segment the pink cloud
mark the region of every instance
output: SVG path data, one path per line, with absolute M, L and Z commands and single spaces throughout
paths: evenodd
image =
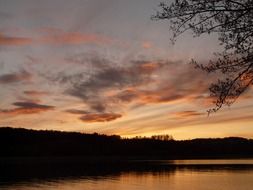
M 52 44 L 56 45 L 67 44 L 74 44 L 72 45 L 79 44 L 107 44 L 112 42 L 113 40 L 110 38 L 102 35 L 89 33 L 76 32 L 76 31 L 71 32 L 67 32 L 60 29 L 50 28 L 42 28 L 44 29 L 40 29 L 37 31 L 40 35 L 36 37 L 23 37 L 9 36 L 0 33 L 0 45 L 5 46 L 20 46 L 24 45 L 41 44 Z
M 21 37 L 14 37 L 5 35 L 0 33 L 0 45 L 5 46 L 14 46 L 29 45 L 33 43 L 33 40 L 31 38 Z
M 72 31 L 74 32 L 67 32 L 60 29 L 54 28 L 43 28 L 38 31 L 42 32 L 42 36 L 37 39 L 38 43 L 53 44 L 83 44 L 87 43 L 104 44 L 110 43 L 112 40 L 109 38 L 102 35 L 94 34 L 90 34 L 78 32 Z
M 16 102 L 12 104 L 18 107 L 17 108 L 9 109 L 1 109 L 0 111 L 0 115 L 10 115 L 14 116 L 19 115 L 33 114 L 47 111 L 52 110 L 55 108 L 52 106 L 45 105 L 39 104 L 32 102 Z
M 147 49 L 153 48 L 151 47 L 153 46 L 151 42 L 145 41 L 147 42 L 143 42 L 142 44 L 142 48 Z
M 89 114 L 86 114 L 79 118 L 84 122 L 107 122 L 115 120 L 123 116 L 121 114 L 109 113 L 96 113 L 92 114 L 93 113 Z
M 14 73 L 12 73 L 0 75 L 0 84 L 6 84 L 15 83 L 23 81 L 30 81 L 32 77 L 32 74 L 24 70 Z
M 176 114 L 176 116 L 184 118 L 185 117 L 194 117 L 204 115 L 207 113 L 196 112 L 198 111 L 189 110 L 191 111 L 183 111 L 174 113 L 175 116 Z
M 37 97 L 47 95 L 50 93 L 46 91 L 29 90 L 25 91 L 24 90 L 24 94 L 32 97 Z

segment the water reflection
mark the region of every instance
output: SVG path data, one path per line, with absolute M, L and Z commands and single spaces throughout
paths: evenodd
M 40 164 L 30 162 L 26 163 L 17 163 L 13 162 L 8 164 L 1 164 L 0 189 L 8 190 L 12 189 L 21 190 L 28 190 L 32 189 L 39 190 L 64 189 L 62 190 L 105 189 L 121 189 L 142 190 L 157 189 L 161 190 L 166 189 L 180 190 L 185 189 L 204 190 L 213 189 L 231 190 L 238 189 L 248 190 L 253 188 L 253 160 L 177 160 L 175 161 L 145 161 L 111 162 L 91 162 L 83 164 L 77 162 L 73 163 L 59 162 L 40 163 Z

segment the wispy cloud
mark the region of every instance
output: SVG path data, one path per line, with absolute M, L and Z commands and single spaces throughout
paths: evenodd
M 37 97 L 44 96 L 49 94 L 49 92 L 45 91 L 30 90 L 26 90 L 25 92 L 24 90 L 24 94 L 32 97 Z
M 18 37 L 8 36 L 0 33 L 0 46 L 15 46 L 28 45 L 33 43 L 33 40 L 31 38 L 23 37 Z
M 87 114 L 80 117 L 80 121 L 81 120 L 84 122 L 107 122 L 115 120 L 123 116 L 121 114 L 109 113 L 99 113 L 97 114 Z
M 84 110 L 72 109 L 67 109 L 69 110 L 64 111 L 68 113 L 80 115 L 81 114 L 89 114 L 90 112 Z
M 21 71 L 13 73 L 6 74 L 0 75 L 0 84 L 4 84 L 15 83 L 25 81 L 30 81 L 32 77 L 32 74 L 25 70 L 21 70 Z
M 20 101 L 30 102 L 37 103 L 41 102 L 42 98 L 44 98 L 46 96 L 50 95 L 50 92 L 46 91 L 30 90 L 25 90 L 27 91 L 23 91 L 23 94 L 18 96 L 17 99 Z
M 0 111 L 0 115 L 13 115 L 11 116 L 19 115 L 30 114 L 34 114 L 51 110 L 52 110 L 56 107 L 52 106 L 39 104 L 32 102 L 16 102 L 12 104 L 17 107 L 16 108 L 10 109 L 1 109 Z
M 206 74 L 195 69 L 193 65 L 187 64 L 181 61 L 175 61 L 151 59 L 142 57 L 123 59 L 107 56 L 97 53 L 91 52 L 85 52 L 64 57 L 68 65 L 74 64 L 77 69 L 67 71 L 53 72 L 47 72 L 46 79 L 54 82 L 62 87 L 64 96 L 71 96 L 82 102 L 84 110 L 68 110 L 68 113 L 77 114 L 87 117 L 90 116 L 101 116 L 101 114 L 115 113 L 119 114 L 123 117 L 128 111 L 148 105 L 165 104 L 175 104 L 192 103 L 196 100 L 198 100 L 194 103 L 198 103 L 207 97 L 208 87 L 208 82 Z M 186 113 L 189 115 L 194 113 Z
M 98 54 L 79 54 L 79 55 L 66 58 L 67 62 L 77 64 L 86 68 L 85 72 L 87 72 L 87 66 L 91 66 L 91 72 L 85 73 L 80 73 L 68 75 L 65 73 L 60 73 L 52 78 L 52 80 L 67 84 L 67 89 L 65 90 L 65 94 L 75 97 L 83 101 L 86 111 L 71 110 L 69 113 L 76 114 L 85 114 L 85 118 L 92 113 L 92 116 L 96 115 L 111 113 L 121 113 L 131 105 L 131 107 L 151 104 L 173 103 L 177 101 L 187 101 L 191 102 L 199 97 L 207 92 L 207 88 L 206 75 L 205 74 L 195 70 L 191 65 L 185 64 L 182 62 L 172 62 L 164 60 L 154 60 L 142 59 L 130 60 L 118 63 L 106 57 L 104 57 Z M 191 112 L 184 112 L 185 116 L 195 115 Z M 203 98 L 206 96 L 201 96 Z
M 113 40 L 109 37 L 98 34 L 92 33 L 85 33 L 73 31 L 74 32 L 67 32 L 63 30 L 54 28 L 44 28 L 39 30 L 39 35 L 29 37 L 9 36 L 2 33 L 0 33 L 0 46 L 12 46 L 33 45 L 68 45 L 89 44 L 109 44 L 113 42 Z
M 58 33 L 51 33 L 38 39 L 38 41 L 37 42 L 45 44 L 53 44 L 57 45 L 62 44 L 82 44 L 89 43 L 102 44 L 106 44 L 111 42 L 111 39 L 108 38 L 100 35 L 94 34 L 86 34 L 78 32 L 62 32 Z
M 113 113 L 92 113 L 88 111 L 84 110 L 73 109 L 69 109 L 69 110 L 64 111 L 71 114 L 81 115 L 82 116 L 78 118 L 81 120 L 81 121 L 90 123 L 97 122 L 107 122 L 115 120 L 123 116 L 121 114 Z
M 153 47 L 152 43 L 148 41 L 144 41 L 146 42 L 143 42 L 141 46 L 143 47 L 141 48 L 148 49 L 149 49 Z
M 207 113 L 200 112 L 192 110 L 188 110 L 186 111 L 176 112 L 171 114 L 173 118 L 174 117 L 178 119 L 185 119 L 197 117 L 205 115 L 207 115 Z
M 66 90 L 66 94 L 79 98 L 84 101 L 89 106 L 92 111 L 102 112 L 111 111 L 109 107 L 113 107 L 117 104 L 120 104 L 120 102 L 116 103 L 116 101 L 120 101 L 120 98 L 127 98 L 123 95 L 116 95 L 114 96 L 106 95 L 109 91 L 120 90 L 124 90 L 128 88 L 140 86 L 145 85 L 152 83 L 152 79 L 151 74 L 160 67 L 158 63 L 152 63 L 144 61 L 142 62 L 133 62 L 128 66 L 121 67 L 119 66 L 113 66 L 111 62 L 106 59 L 99 59 L 103 62 L 99 62 L 97 58 L 95 64 L 98 68 L 94 68 L 94 73 L 90 76 L 88 80 L 81 77 L 78 79 L 73 80 L 73 76 L 68 77 L 71 82 L 71 86 Z M 105 63 L 108 67 L 102 67 Z M 61 76 L 65 79 L 68 78 L 65 76 Z M 103 65 L 99 68 L 99 64 Z M 130 96 L 128 99 L 131 100 Z

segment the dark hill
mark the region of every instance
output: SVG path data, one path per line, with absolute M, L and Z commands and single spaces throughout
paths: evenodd
M 253 140 L 236 137 L 209 139 L 198 139 L 178 141 L 169 139 L 165 140 L 150 138 L 143 138 L 123 139 L 119 136 L 113 135 L 111 136 L 95 134 L 85 134 L 73 132 L 45 131 L 40 131 L 5 127 L 0 129 L 0 155 L 2 158 L 19 157 L 66 157 L 109 158 L 115 157 L 120 158 L 162 159 L 172 159 L 195 158 L 240 158 L 253 157 Z

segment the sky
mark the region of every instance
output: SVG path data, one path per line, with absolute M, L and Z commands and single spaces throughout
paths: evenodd
M 194 68 L 189 62 L 193 59 L 204 64 L 215 57 L 214 53 L 222 50 L 216 35 L 205 35 L 194 39 L 190 33 L 185 33 L 177 39 L 176 43 L 172 44 L 170 40 L 172 36 L 168 22 L 150 20 L 151 16 L 158 10 L 159 0 L 36 0 L 0 0 L 0 126 L 20 127 L 39 130 L 43 129 L 50 130 L 73 131 L 88 133 L 117 134 L 125 137 L 146 136 L 162 134 L 172 135 L 176 139 L 183 139 L 236 136 L 253 138 L 253 105 L 251 88 L 230 107 L 225 107 L 216 113 L 207 116 L 207 110 L 214 107 L 209 96 L 208 88 L 211 83 L 217 81 L 217 76 Z

